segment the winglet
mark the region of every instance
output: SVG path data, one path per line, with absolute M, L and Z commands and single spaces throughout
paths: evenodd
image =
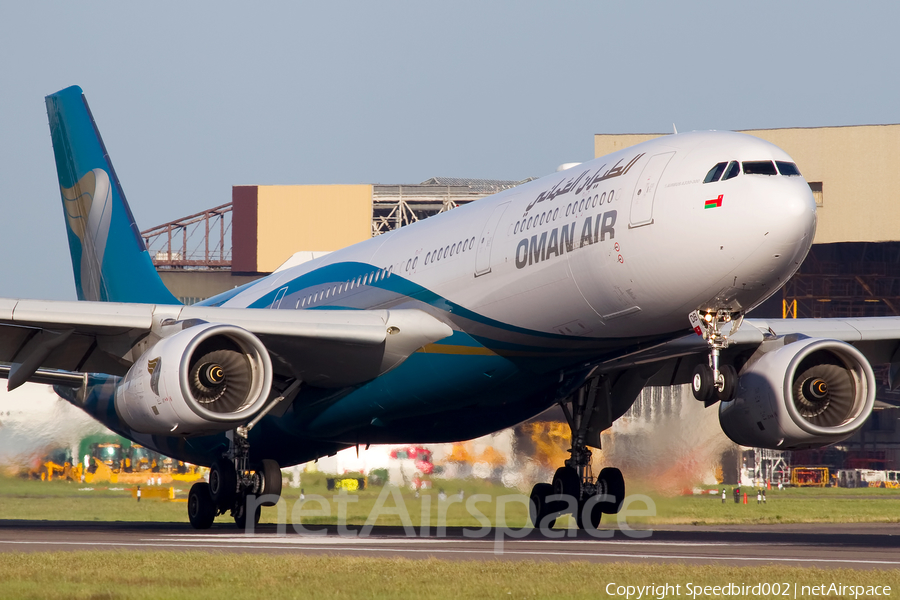
M 152 263 L 85 98 L 80 87 L 73 86 L 45 97 L 64 212 L 77 293 L 79 300 L 179 304 L 162 282 Z

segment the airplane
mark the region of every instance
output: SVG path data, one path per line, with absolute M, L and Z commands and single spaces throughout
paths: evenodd
M 0 299 L 0 368 L 11 390 L 27 381 L 52 384 L 57 393 L 122 436 L 173 458 L 210 467 L 209 482 L 194 483 L 188 498 L 188 519 L 196 529 L 210 528 L 215 516 L 230 513 L 239 527 L 260 519 L 258 509 L 247 515 L 249 495 L 278 500 L 281 489 L 280 467 L 303 463 L 359 444 L 448 442 L 469 439 L 518 424 L 555 405 L 562 406 L 572 432 L 571 455 L 549 481 L 536 484 L 531 493 L 531 521 L 544 529 L 568 511 L 581 527 L 598 527 L 603 514 L 617 514 L 625 496 L 624 476 L 613 466 L 592 475 L 590 447 L 600 448 L 600 434 L 629 409 L 644 386 L 690 384 L 694 396 L 708 407 L 717 404 L 722 430 L 739 445 L 780 449 L 816 447 L 844 440 L 860 428 L 872 410 L 876 385 L 871 363 L 899 363 L 900 323 L 896 318 L 792 320 L 744 318 L 797 272 L 812 243 L 816 226 L 815 199 L 792 158 L 777 146 L 745 134 L 713 131 L 671 134 L 586 162 L 290 268 L 188 307 L 180 304 L 163 285 L 151 261 L 82 90 L 75 85 L 45 97 L 79 301 Z

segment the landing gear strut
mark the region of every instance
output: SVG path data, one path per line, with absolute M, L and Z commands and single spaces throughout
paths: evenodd
M 238 528 L 246 528 L 248 516 L 248 496 L 268 496 L 256 505 L 252 516 L 254 524 L 258 523 L 260 518 L 260 506 L 274 506 L 282 491 L 282 480 L 279 464 L 275 461 L 266 459 L 255 465 L 249 464 L 249 442 L 236 431 L 227 433 L 232 444 L 226 456 L 221 457 L 210 467 L 209 482 L 197 482 L 191 489 L 188 502 L 188 514 L 192 526 L 197 529 L 208 529 L 217 515 L 230 512 Z
M 251 517 L 256 525 L 260 518 L 260 506 L 274 506 L 282 492 L 282 478 L 280 468 L 275 460 L 265 459 L 256 464 L 251 463 L 249 457 L 249 431 L 277 404 L 299 387 L 300 381 L 295 381 L 280 396 L 276 398 L 249 423 L 226 433 L 229 443 L 229 450 L 210 466 L 209 483 L 201 482 L 194 484 L 189 493 L 188 512 L 191 525 L 197 529 L 209 528 L 217 515 L 229 512 L 239 528 L 245 528 Z M 250 495 L 258 497 L 264 496 L 253 511 L 253 515 L 248 515 L 248 499 Z
M 743 317 L 742 313 L 733 313 L 728 308 L 701 312 L 695 310 L 688 315 L 694 331 L 705 339 L 709 347 L 709 354 L 707 364 L 698 364 L 693 371 L 691 386 L 694 397 L 708 407 L 718 401 L 729 401 L 733 399 L 737 381 L 737 372 L 731 364 L 720 364 L 720 352 L 728 347 L 729 337 L 735 333 L 741 325 Z M 728 334 L 722 334 L 722 328 L 730 322 L 732 328 Z
M 530 517 L 535 528 L 552 528 L 558 516 L 568 512 L 574 513 L 579 528 L 598 528 L 603 514 L 614 514 L 620 511 L 625 495 L 624 478 L 618 468 L 604 468 L 597 477 L 593 476 L 591 465 L 591 453 L 586 444 L 590 415 L 594 410 L 599 394 L 590 393 L 597 390 L 582 387 L 572 399 L 571 413 L 565 403 L 560 403 L 570 427 L 572 438 L 571 457 L 555 472 L 552 484 L 536 483 L 531 493 L 531 504 Z M 604 390 L 608 398 L 608 388 L 604 385 Z

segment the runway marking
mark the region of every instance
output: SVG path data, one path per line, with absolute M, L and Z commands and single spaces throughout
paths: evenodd
M 144 538 L 143 541 L 154 542 L 165 542 L 174 539 L 191 539 L 201 541 L 229 543 L 257 543 L 276 542 L 280 544 L 311 544 L 332 545 L 347 544 L 356 542 L 368 544 L 434 544 L 457 543 L 469 544 L 491 542 L 495 540 L 493 536 L 481 538 L 412 538 L 402 537 L 398 538 L 380 537 L 339 537 L 320 535 L 291 535 L 283 536 L 276 534 L 228 535 L 206 534 L 168 534 L 161 538 Z M 514 538 L 503 536 L 503 542 L 514 544 L 530 542 L 548 544 L 609 545 L 677 546 L 688 547 L 730 547 L 734 545 L 726 542 L 688 542 L 644 541 L 636 539 L 632 541 L 595 539 L 596 540 L 554 539 L 538 539 Z M 789 546 L 795 544 L 783 543 L 771 543 L 749 542 L 741 546 Z
M 621 553 L 599 553 L 566 551 L 552 552 L 521 550 L 508 550 L 501 552 L 490 550 L 427 549 L 427 554 L 472 554 L 502 556 L 512 555 L 541 556 L 567 556 L 576 557 L 689 560 L 768 562 L 825 563 L 885 565 L 900 565 L 900 561 L 853 559 L 798 558 L 727 556 L 673 555 L 639 553 L 635 554 Z M 29 545 L 85 546 L 93 547 L 100 546 L 133 547 L 148 548 L 148 543 L 120 542 L 66 542 L 44 541 L 20 541 L 0 540 L 0 544 Z M 308 550 L 321 550 L 321 547 L 309 546 L 271 545 L 267 546 L 237 544 L 229 547 L 237 549 Z M 152 547 L 195 549 L 206 548 L 222 549 L 223 545 L 174 543 L 154 543 Z M 408 552 L 404 549 L 380 547 L 376 548 L 356 547 L 345 547 L 343 550 L 357 552 Z

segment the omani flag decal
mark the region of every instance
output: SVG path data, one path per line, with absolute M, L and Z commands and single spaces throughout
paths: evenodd
M 723 199 L 723 195 L 719 195 L 716 199 L 713 199 L 705 201 L 704 209 L 716 208 L 721 207 Z

